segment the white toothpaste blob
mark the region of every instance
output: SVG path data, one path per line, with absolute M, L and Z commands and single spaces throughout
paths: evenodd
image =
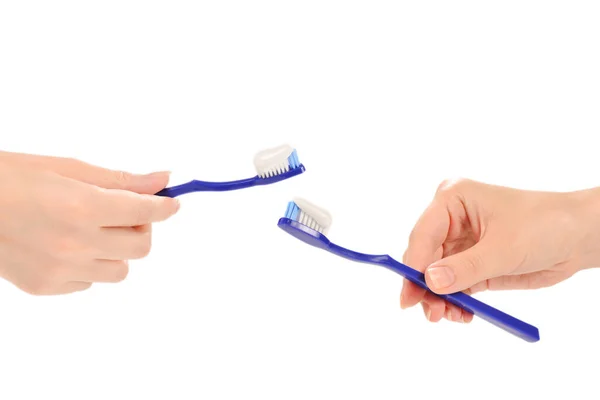
M 323 234 L 327 234 L 332 223 L 332 215 L 326 210 L 317 206 L 310 202 L 302 198 L 295 198 L 294 201 L 301 211 L 297 221 Z
M 255 166 L 258 176 L 265 178 L 281 174 L 288 171 L 290 167 L 288 159 L 294 150 L 291 146 L 287 145 L 280 146 L 264 150 L 256 154 L 254 161 Z

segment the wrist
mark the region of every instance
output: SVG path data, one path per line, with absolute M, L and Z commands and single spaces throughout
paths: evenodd
M 600 267 L 600 187 L 567 193 L 565 194 L 567 199 L 566 206 L 574 221 L 574 225 L 575 229 L 573 235 L 576 240 L 574 252 L 576 258 L 582 269 L 586 269 Z

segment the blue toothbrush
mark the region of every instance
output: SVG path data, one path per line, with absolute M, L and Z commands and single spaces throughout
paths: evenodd
M 296 150 L 288 145 L 283 145 L 278 147 L 265 150 L 260 152 L 255 156 L 254 163 L 257 171 L 257 175 L 253 177 L 245 179 L 226 182 L 210 182 L 197 180 L 193 180 L 183 184 L 166 188 L 155 194 L 159 196 L 174 197 L 193 192 L 212 191 L 226 191 L 237 190 L 256 186 L 273 184 L 293 177 L 303 173 L 305 169 L 304 165 L 300 163 Z
M 330 241 L 326 235 L 332 221 L 331 216 L 328 212 L 303 199 L 298 198 L 289 203 L 284 217 L 278 221 L 278 226 L 287 233 L 308 244 L 347 259 L 358 262 L 378 265 L 393 271 L 422 288 L 433 293 L 427 286 L 423 273 L 409 267 L 395 260 L 388 255 L 372 255 L 356 252 L 337 245 Z M 468 312 L 483 319 L 500 328 L 528 342 L 536 342 L 540 340 L 539 332 L 537 328 L 496 309 L 462 292 L 445 295 L 434 294 Z

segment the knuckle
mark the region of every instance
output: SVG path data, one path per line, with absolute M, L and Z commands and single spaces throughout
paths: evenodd
M 458 177 L 459 178 L 446 179 L 441 182 L 438 186 L 436 193 L 438 194 L 442 194 L 460 192 L 464 188 L 469 185 L 471 181 L 469 179 Z
M 443 181 L 439 183 L 437 189 L 436 188 L 436 193 L 442 193 L 448 191 L 448 190 L 452 185 L 452 180 L 450 179 L 444 179 Z
M 142 197 L 138 206 L 135 210 L 136 214 L 135 220 L 137 225 L 143 225 L 151 219 L 152 213 L 152 203 L 148 198 Z
M 131 184 L 133 180 L 133 174 L 129 173 L 129 172 L 118 170 L 114 171 L 112 171 L 112 179 L 113 183 L 117 188 L 124 189 L 128 188 Z
M 70 220 L 75 222 L 83 220 L 87 217 L 89 210 L 87 206 L 87 202 L 85 200 L 82 196 L 71 196 L 63 200 L 63 209 L 70 219 Z
M 117 183 L 125 185 L 131 181 L 132 175 L 129 173 L 124 171 L 116 170 L 118 171 L 114 171 L 114 178 Z
M 411 231 L 408 238 L 409 240 L 409 244 L 412 243 L 413 243 L 418 240 L 419 236 L 419 232 L 416 228 L 416 227 L 411 230 Z M 404 255 L 405 257 L 408 255 L 409 251 L 409 249 L 407 248 Z
M 67 167 L 71 169 L 77 169 L 81 167 L 83 163 L 82 162 L 82 161 L 72 157 L 62 157 L 64 158 L 60 158 L 60 159 L 65 167 Z
M 462 266 L 466 277 L 470 277 L 477 278 L 481 275 L 482 268 L 484 264 L 482 256 L 476 252 L 467 257 L 463 261 Z

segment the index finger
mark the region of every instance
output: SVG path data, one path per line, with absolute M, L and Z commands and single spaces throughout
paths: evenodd
M 178 200 L 174 198 L 144 194 L 138 194 L 130 191 L 111 189 L 104 189 L 98 188 L 99 193 L 96 197 L 95 202 L 96 207 L 95 218 L 100 227 L 131 227 L 144 225 L 162 221 L 167 219 L 173 215 L 179 210 L 180 204 Z
M 404 254 L 403 261 L 406 265 L 421 272 L 425 271 L 428 266 L 442 256 L 440 250 L 447 237 L 450 224 L 450 217 L 446 206 L 442 200 L 436 198 L 426 209 L 420 217 L 414 227 L 410 235 L 407 249 Z M 422 301 L 425 295 L 426 291 L 408 280 L 404 280 L 404 284 L 402 290 L 400 299 L 401 307 L 406 308 L 412 307 Z

